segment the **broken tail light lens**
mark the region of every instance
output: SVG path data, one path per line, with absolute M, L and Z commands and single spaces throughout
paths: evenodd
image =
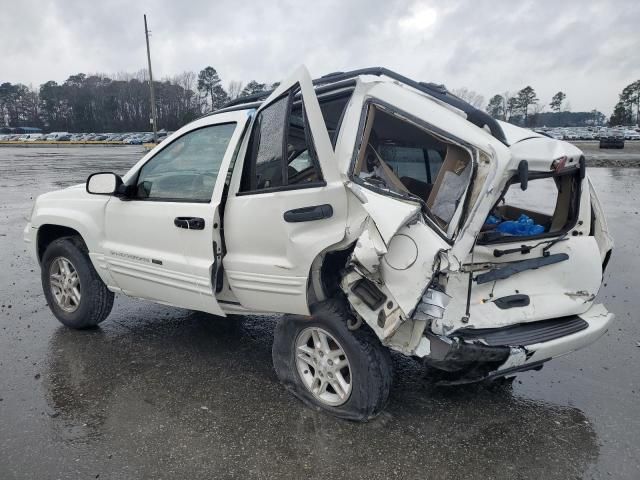
M 567 156 L 563 156 L 554 160 L 551 165 L 550 169 L 556 172 L 558 172 L 564 169 L 567 162 L 568 158 Z

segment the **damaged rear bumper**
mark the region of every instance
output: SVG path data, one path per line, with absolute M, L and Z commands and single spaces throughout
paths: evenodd
M 423 348 L 425 363 L 443 370 L 464 372 L 463 376 L 455 381 L 446 383 L 467 383 L 504 377 L 522 371 L 541 368 L 543 363 L 556 357 L 564 355 L 591 344 L 606 332 L 614 316 L 605 309 L 603 305 L 597 304 L 581 315 L 493 329 L 466 329 L 455 333 L 447 337 L 428 333 L 429 348 Z

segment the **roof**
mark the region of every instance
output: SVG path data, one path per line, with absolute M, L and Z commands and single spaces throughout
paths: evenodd
M 505 134 L 500 124 L 494 118 L 448 91 L 444 85 L 416 81 L 383 67 L 370 67 L 346 72 L 334 72 L 313 80 L 313 84 L 316 88 L 316 93 L 322 93 L 355 85 L 357 77 L 364 75 L 381 76 L 387 77 L 425 93 L 435 99 L 452 106 L 464 112 L 468 121 L 481 128 L 488 127 L 492 135 L 503 143 L 507 144 Z M 213 113 L 258 107 L 274 90 L 270 90 L 235 99 L 228 103 L 221 109 Z

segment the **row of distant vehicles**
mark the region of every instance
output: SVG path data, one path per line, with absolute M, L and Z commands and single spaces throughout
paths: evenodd
M 147 132 L 115 133 L 80 133 L 58 132 L 53 132 L 46 134 L 39 133 L 21 134 L 0 134 L 0 141 L 35 142 L 47 141 L 64 142 L 115 142 L 133 145 L 140 145 L 153 142 L 153 133 Z M 168 136 L 172 132 L 161 131 L 157 133 L 158 143 Z
M 569 141 L 600 140 L 600 148 L 623 148 L 625 140 L 633 141 L 640 140 L 640 130 L 627 127 L 616 127 L 612 128 L 598 127 L 559 127 L 551 128 L 543 127 L 534 129 L 536 132 L 556 139 Z M 133 145 L 141 145 L 153 142 L 153 132 L 107 133 L 83 133 L 53 132 L 46 134 L 39 133 L 21 134 L 0 134 L 0 141 L 11 141 L 28 142 L 45 141 L 68 142 L 115 142 Z M 158 143 L 172 133 L 162 130 L 157 133 Z
M 612 128 L 600 127 L 547 128 L 543 128 L 535 129 L 535 131 L 542 134 L 556 139 L 569 141 L 588 140 L 599 140 L 599 148 L 616 148 L 623 149 L 625 140 L 634 141 L 640 141 L 640 130 L 622 126 Z

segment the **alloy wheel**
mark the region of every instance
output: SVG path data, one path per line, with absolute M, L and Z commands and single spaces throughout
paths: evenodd
M 66 312 L 71 313 L 78 309 L 81 301 L 81 287 L 78 272 L 70 261 L 64 257 L 57 257 L 52 262 L 49 271 L 49 282 L 51 292 L 58 306 Z
M 352 388 L 352 370 L 347 355 L 337 340 L 325 330 L 319 327 L 308 327 L 301 331 L 296 340 L 295 349 L 297 370 L 306 388 L 321 402 L 330 406 L 338 406 L 344 404 L 349 398 Z

